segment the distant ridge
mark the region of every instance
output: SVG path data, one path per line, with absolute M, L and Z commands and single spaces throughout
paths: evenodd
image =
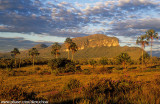
M 109 37 L 103 34 L 93 34 L 95 35 L 91 35 L 82 37 L 77 37 L 72 39 L 74 43 L 75 42 L 77 44 L 80 50 L 91 47 L 93 48 L 94 47 L 109 46 L 107 47 L 115 46 L 119 46 L 119 42 L 118 38 L 114 37 Z
M 131 58 L 135 60 L 139 58 L 141 55 L 141 53 L 142 49 L 138 47 L 131 47 L 125 46 L 123 47 L 119 46 L 119 42 L 118 38 L 114 37 L 110 37 L 102 34 L 93 34 L 95 35 L 91 35 L 82 37 L 77 37 L 72 39 L 78 46 L 79 50 L 74 54 L 74 58 L 76 59 L 89 58 L 99 58 L 104 57 L 111 58 L 115 57 L 121 53 L 124 52 L 128 53 L 131 57 Z M 51 55 L 51 46 L 48 47 L 44 49 L 40 49 L 39 52 L 41 53 L 40 56 L 41 57 L 49 58 L 53 58 L 55 57 Z M 62 44 L 62 47 L 60 51 L 61 53 L 60 57 L 66 57 L 67 59 L 67 54 L 65 44 L 66 43 Z M 140 54 L 137 54 L 138 53 Z
M 83 37 L 77 37 L 72 39 L 78 46 L 79 50 L 74 54 L 74 59 L 82 59 L 87 58 L 85 59 L 94 58 L 100 58 L 102 57 L 113 58 L 120 54 L 120 53 L 125 52 L 129 54 L 133 60 L 137 60 L 141 55 L 142 49 L 138 47 L 131 47 L 125 46 L 123 47 L 119 46 L 119 42 L 118 38 L 114 37 L 110 37 L 102 34 L 93 34 L 95 35 L 91 35 Z M 39 57 L 48 58 L 54 58 L 54 55 L 51 55 L 51 47 L 53 46 L 48 46 L 44 44 L 39 44 L 33 47 L 37 48 L 40 53 Z M 58 57 L 66 57 L 67 59 L 67 54 L 65 44 L 66 43 L 62 44 L 62 47 L 60 51 L 61 55 Z M 23 58 L 24 57 L 28 57 L 28 50 L 24 50 L 26 51 L 21 52 L 20 56 Z M 70 53 L 71 55 L 71 52 Z
M 44 44 L 39 44 L 37 45 L 36 45 L 32 48 L 43 49 L 48 47 L 48 46 Z

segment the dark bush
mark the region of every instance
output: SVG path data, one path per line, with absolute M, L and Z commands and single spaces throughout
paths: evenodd
M 76 63 L 71 62 L 69 64 L 68 62 L 65 66 L 65 73 L 70 72 L 75 72 L 76 67 L 75 64 Z
M 0 91 L 1 89 L 0 94 L 0 98 L 4 100 L 10 100 L 10 101 L 14 100 L 18 101 L 27 100 L 35 100 L 36 98 L 36 93 L 32 91 L 33 92 L 28 92 L 21 88 L 15 85 L 16 86 L 10 87 L 6 86 L 1 88 Z
M 59 59 L 54 59 L 49 61 L 48 66 L 52 68 L 50 69 L 52 69 L 54 73 L 54 70 L 58 71 L 60 73 L 74 72 L 75 72 L 76 68 L 75 63 L 70 60 L 69 60 L 65 58 L 57 58 Z
M 1 59 L 0 62 L 0 68 L 1 68 L 5 69 L 3 68 L 10 69 L 11 69 L 11 71 L 14 66 L 14 60 L 10 59 Z
M 42 69 L 40 67 L 36 67 L 35 70 L 37 70 L 37 71 Z
M 111 69 L 107 67 L 103 68 L 101 68 L 100 71 L 100 73 L 112 73 L 112 69 Z
M 82 71 L 81 66 L 76 66 L 76 71 L 80 71 L 81 72 Z
M 133 91 L 137 91 L 135 90 L 140 89 L 140 85 L 139 85 L 132 81 L 125 80 L 123 79 L 119 81 L 115 81 L 108 79 L 102 79 L 97 82 L 93 83 L 89 83 L 86 88 L 85 86 L 83 89 L 85 97 L 85 99 L 89 99 L 92 103 L 97 103 L 99 104 L 104 103 L 108 104 L 108 103 L 110 104 L 115 103 L 113 104 L 120 103 L 130 103 L 128 99 L 127 98 L 123 98 L 125 97 L 124 95 L 130 91 L 132 90 Z
M 83 73 L 88 75 L 92 73 L 91 72 L 89 69 L 85 69 L 84 68 Z

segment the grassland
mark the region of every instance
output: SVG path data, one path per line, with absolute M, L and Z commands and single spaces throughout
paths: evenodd
M 133 81 L 137 83 L 141 86 L 141 93 L 137 92 L 139 91 L 138 89 L 132 92 L 132 89 L 130 92 L 130 97 L 129 94 L 127 99 L 131 100 L 130 101 L 130 103 L 143 103 L 141 104 L 150 103 L 160 103 L 160 67 L 158 66 L 150 68 L 149 67 L 144 69 L 145 70 L 141 70 L 140 66 L 134 65 L 128 67 L 128 69 L 120 70 L 115 69 L 119 66 L 113 65 L 106 65 L 105 68 L 112 68 L 112 72 L 109 73 L 101 70 L 102 66 L 98 66 L 94 69 L 89 65 L 83 65 L 81 66 L 82 70 L 87 69 L 91 71 L 87 73 L 82 72 L 68 73 L 62 73 L 58 75 L 51 73 L 50 74 L 51 70 L 47 65 L 38 65 L 34 67 L 30 66 L 14 69 L 12 71 L 2 70 L 1 68 L 0 72 L 1 80 L 0 78 L 1 83 L 1 87 L 12 86 L 19 86 L 28 92 L 32 92 L 33 91 L 37 94 L 36 97 L 37 98 L 45 99 L 51 103 L 80 103 L 82 104 L 91 103 L 95 102 L 87 99 L 84 92 L 79 89 L 83 86 L 85 88 L 90 82 L 95 83 L 96 83 L 101 79 L 109 79 L 113 81 L 117 81 L 123 79 Z M 66 89 L 65 87 L 69 82 L 71 79 L 75 79 L 79 81 L 81 87 L 80 87 L 76 89 Z M 1 98 L 1 100 L 6 100 L 8 99 Z M 98 103 L 98 101 L 97 102 L 94 103 Z M 128 92 L 126 95 L 127 96 Z

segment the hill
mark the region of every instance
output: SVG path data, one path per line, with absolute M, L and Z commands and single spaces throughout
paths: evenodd
M 37 44 L 39 45 L 35 45 L 34 48 L 39 49 L 37 50 L 47 48 L 48 46 L 44 44 Z
M 100 47 L 93 47 L 93 48 L 91 47 L 80 50 L 77 51 L 74 55 L 74 59 L 82 59 L 97 58 L 105 57 L 110 58 L 116 57 L 118 55 L 123 52 L 125 52 L 129 54 L 133 60 L 134 60 L 138 59 L 141 55 L 142 50 L 140 49 L 142 48 L 134 47 L 123 46 L 125 47 L 115 46 L 110 47 L 106 46 L 102 46 Z M 43 50 L 39 50 L 40 54 L 41 52 L 40 57 L 49 58 L 53 58 L 55 57 L 50 54 L 51 48 L 52 47 L 49 47 Z M 66 51 L 62 50 L 60 50 L 61 55 L 58 57 L 63 57 L 67 58 L 68 53 Z M 71 57 L 71 53 L 70 51 L 70 55 Z M 138 53 L 140 54 L 137 54 Z
M 95 34 L 93 35 L 82 37 L 73 38 L 72 40 L 76 43 L 79 49 L 74 55 L 74 59 L 80 59 L 87 58 L 85 59 L 94 58 L 99 58 L 103 57 L 112 58 L 118 55 L 123 52 L 124 52 L 128 53 L 131 57 L 131 58 L 135 60 L 139 58 L 141 55 L 141 53 L 142 49 L 138 47 L 131 47 L 125 46 L 123 47 L 119 46 L 119 42 L 118 38 L 113 37 L 109 37 L 105 35 L 101 34 Z M 48 46 L 44 44 L 39 44 L 33 47 L 36 48 L 37 48 L 40 53 L 39 57 L 48 58 L 54 58 L 53 54 L 52 56 L 51 54 L 51 50 L 52 46 Z M 60 51 L 61 54 L 60 57 L 66 57 L 67 59 L 67 50 L 64 43 L 63 45 L 62 43 L 62 47 Z M 23 57 L 21 58 L 28 57 L 28 50 L 21 52 L 21 55 L 19 56 Z M 71 52 L 70 53 L 71 55 Z
M 93 48 L 94 47 L 109 46 L 107 47 L 115 46 L 119 46 L 119 42 L 118 38 L 114 37 L 109 37 L 103 34 L 93 34 L 95 35 L 91 35 L 82 37 L 77 37 L 72 39 L 74 43 L 75 42 L 77 45 L 79 50 L 85 49 L 91 47 Z M 65 45 L 64 43 L 62 46 L 62 49 L 66 50 Z
M 121 53 L 123 52 L 127 52 L 131 57 L 131 58 L 135 60 L 139 58 L 141 55 L 141 53 L 142 49 L 137 47 L 131 47 L 125 46 L 123 47 L 119 46 L 119 42 L 118 38 L 113 37 L 109 37 L 105 35 L 101 34 L 95 34 L 93 35 L 82 37 L 73 38 L 72 40 L 77 44 L 79 50 L 74 54 L 74 59 L 80 59 L 87 58 L 85 59 L 92 58 L 99 58 L 104 57 L 111 58 L 115 57 Z M 51 52 L 51 46 L 50 46 L 43 49 L 39 49 L 40 55 L 40 57 L 49 58 L 53 58 L 55 57 L 50 54 Z M 62 43 L 62 47 L 60 51 L 61 54 L 60 57 L 66 57 L 67 59 L 67 50 L 64 43 L 63 45 Z M 70 53 L 71 55 L 71 52 Z M 138 53 L 140 54 L 137 54 Z

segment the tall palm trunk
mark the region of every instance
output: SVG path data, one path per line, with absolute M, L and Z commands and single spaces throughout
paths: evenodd
M 123 68 L 126 69 L 125 62 L 124 60 L 122 63 L 123 64 Z
M 152 64 L 152 50 L 153 38 L 151 38 L 151 47 L 150 54 L 151 58 L 150 56 L 151 60 L 151 66 Z
M 68 48 L 68 60 L 69 58 L 69 52 L 70 50 Z
M 34 67 L 34 56 L 32 56 L 33 64 L 33 69 Z
M 56 51 L 56 60 L 57 58 L 57 49 Z
M 16 66 L 16 54 L 15 56 L 15 68 Z
M 72 59 L 73 61 L 73 56 L 74 52 L 72 52 Z
M 144 46 L 142 46 L 142 50 L 143 48 L 142 53 L 142 71 L 143 69 L 143 62 L 144 58 L 143 60 L 143 54 Z
M 20 69 L 21 61 L 21 55 L 20 58 L 19 67 Z

